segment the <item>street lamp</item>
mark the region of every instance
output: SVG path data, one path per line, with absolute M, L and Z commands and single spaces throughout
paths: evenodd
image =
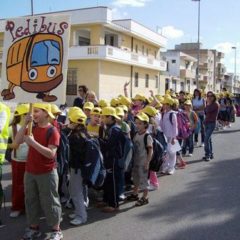
M 31 0 L 31 14 L 33 17 L 33 0 Z
M 197 2 L 198 2 L 198 43 L 197 41 L 198 45 L 197 60 L 196 78 L 197 88 L 199 88 L 199 70 L 200 54 L 200 9 L 201 11 L 200 6 L 200 0 L 191 0 Z
M 236 67 L 237 53 L 237 48 L 238 47 L 234 46 L 231 48 L 235 51 L 234 62 L 234 76 L 233 81 L 234 79 L 233 89 L 233 93 L 235 93 L 236 89 Z

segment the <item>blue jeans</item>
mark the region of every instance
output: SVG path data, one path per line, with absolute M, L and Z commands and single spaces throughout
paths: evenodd
M 188 148 L 189 151 L 189 154 L 193 154 L 194 147 L 193 142 L 193 132 L 188 138 L 183 141 L 182 154 L 185 155 Z
M 216 124 L 216 122 L 212 122 L 210 123 L 206 123 L 205 126 L 205 138 L 204 143 L 205 147 L 204 145 L 205 155 L 207 157 L 211 157 L 213 156 L 212 143 L 211 136 L 215 128 Z
M 198 117 L 200 121 L 201 125 L 201 131 L 200 129 L 201 135 L 201 142 L 204 143 L 204 139 L 205 135 L 204 130 L 204 126 L 203 121 L 204 123 L 204 118 L 205 118 L 203 114 L 198 114 Z M 194 134 L 194 138 L 195 142 L 198 142 L 198 135 L 200 134 Z

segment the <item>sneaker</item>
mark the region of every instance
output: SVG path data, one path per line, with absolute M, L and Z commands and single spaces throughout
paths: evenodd
M 198 146 L 198 142 L 194 142 L 194 146 L 197 147 Z
M 126 198 L 125 194 L 121 194 L 119 197 L 119 201 L 124 201 Z
M 71 222 L 70 220 L 70 224 L 76 226 L 80 225 L 85 223 L 87 221 L 83 221 L 82 218 L 78 217 L 75 217 Z
M 208 162 L 209 160 L 210 162 L 210 157 L 206 157 L 206 156 L 201 159 Z
M 204 147 L 204 143 L 200 143 L 202 144 L 199 146 Z
M 70 214 L 67 216 L 71 219 L 74 219 L 76 216 L 76 214 L 74 213 Z
M 6 225 L 3 225 L 1 219 L 0 221 L 0 228 L 2 228 Z
M 150 191 L 153 191 L 158 190 L 158 187 L 151 184 L 146 188 Z
M 57 230 L 59 231 L 52 231 L 50 237 L 46 239 L 49 240 L 59 240 L 63 239 L 63 235 L 61 230 Z
M 68 200 L 65 205 L 65 208 L 70 209 L 74 208 L 73 207 L 72 201 L 70 200 Z
M 169 175 L 173 175 L 175 171 L 175 169 L 171 170 L 166 173 Z
M 9 216 L 12 218 L 14 218 L 18 217 L 21 213 L 21 211 L 12 211 Z
M 192 157 L 193 155 L 194 154 L 190 153 L 189 152 L 188 157 Z
M 41 236 L 41 232 L 37 229 L 35 229 L 28 227 L 30 228 L 26 228 L 25 231 L 25 232 L 22 238 L 20 239 L 23 240 L 32 240 L 40 237 Z

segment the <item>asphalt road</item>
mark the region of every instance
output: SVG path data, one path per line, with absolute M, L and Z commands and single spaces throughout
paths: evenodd
M 150 203 L 142 207 L 133 207 L 134 203 L 126 203 L 121 205 L 120 212 L 116 214 L 109 214 L 103 213 L 98 209 L 91 207 L 88 211 L 88 222 L 82 226 L 76 227 L 69 226 L 69 220 L 67 216 L 70 211 L 64 209 L 65 214 L 63 217 L 62 227 L 64 235 L 64 239 L 69 240 L 182 240 L 240 240 L 240 156 L 240 119 L 238 119 L 231 129 L 215 133 L 213 138 L 214 146 L 215 159 L 209 162 L 205 162 L 201 160 L 203 153 L 203 148 L 196 148 L 192 158 L 186 158 L 188 164 L 185 170 L 177 170 L 173 176 L 162 176 L 159 178 L 160 184 L 159 190 L 150 193 Z M 6 210 L 2 210 L 2 220 L 6 226 L 0 229 L 0 240 L 14 240 L 20 238 L 26 226 L 26 217 L 23 215 L 16 219 L 9 219 L 10 205 L 10 201 L 11 177 L 9 165 L 4 165 L 3 183 L 7 197 L 6 202 Z M 43 218 L 41 221 L 41 230 L 47 232 L 49 231 Z

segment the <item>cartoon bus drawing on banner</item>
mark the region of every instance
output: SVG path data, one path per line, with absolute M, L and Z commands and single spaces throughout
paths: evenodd
M 1 95 L 3 96 L 3 100 L 15 99 L 14 87 L 19 86 L 23 90 L 30 93 L 37 93 L 36 98 L 41 99 L 45 102 L 52 102 L 57 100 L 57 96 L 53 95 L 50 95 L 50 91 L 56 88 L 63 80 L 62 70 L 63 48 L 63 43 L 62 38 L 54 34 L 39 33 L 21 39 L 13 43 L 8 50 L 6 66 L 7 80 L 9 84 L 7 89 L 2 90 Z

